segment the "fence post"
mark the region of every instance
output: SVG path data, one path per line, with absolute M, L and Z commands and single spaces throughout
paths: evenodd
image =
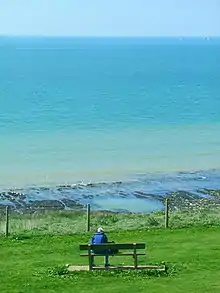
M 165 200 L 165 228 L 168 228 L 169 226 L 169 201 L 167 197 Z
M 88 204 L 87 207 L 87 232 L 91 231 L 90 230 L 90 204 Z
M 5 236 L 8 237 L 9 235 L 9 208 L 10 207 L 6 206 L 6 211 L 5 226 Z

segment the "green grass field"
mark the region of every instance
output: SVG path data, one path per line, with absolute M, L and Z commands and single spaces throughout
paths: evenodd
M 34 236 L 23 234 L 25 236 L 11 237 L 7 239 L 3 237 L 0 238 L 0 292 L 3 293 L 61 292 L 59 293 L 86 292 L 158 292 L 190 292 L 203 293 L 210 292 L 215 293 L 220 293 L 220 272 L 219 268 L 220 252 L 220 227 L 189 227 L 191 228 L 173 229 L 159 229 L 108 232 L 109 238 L 118 242 L 145 242 L 147 245 L 147 256 L 140 259 L 140 264 L 159 263 L 165 261 L 170 269 L 168 275 L 156 276 L 150 276 L 141 272 L 134 272 L 127 271 L 114 273 L 108 272 L 79 272 L 68 275 L 64 274 L 58 275 L 58 267 L 68 264 L 87 264 L 87 259 L 79 257 L 78 243 L 87 243 L 91 233 L 58 236 L 40 235 Z M 110 263 L 115 264 L 124 262 L 127 263 L 132 262 L 131 258 L 113 257 Z
M 45 211 L 44 213 L 22 214 L 10 212 L 9 229 L 10 234 L 15 235 L 24 234 L 29 236 L 32 235 L 44 235 L 53 234 L 60 235 L 77 233 L 86 231 L 86 211 Z M 164 227 L 164 211 L 161 211 L 149 214 L 138 214 L 102 212 L 91 212 L 91 230 L 95 229 L 100 225 L 109 231 L 113 231 L 118 229 L 123 230 L 128 230 L 152 228 L 160 228 Z M 200 208 L 183 210 L 171 211 L 169 214 L 169 226 L 172 228 L 180 228 L 204 226 L 220 226 L 220 208 L 210 208 L 205 206 Z M 5 218 L 4 209 L 0 214 L 0 236 L 5 234 Z

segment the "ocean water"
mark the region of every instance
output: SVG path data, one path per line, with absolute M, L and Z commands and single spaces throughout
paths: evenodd
M 122 181 L 129 182 L 142 176 L 156 176 L 156 174 L 173 174 L 173 179 L 180 172 L 191 174 L 197 171 L 206 173 L 220 170 L 220 39 L 191 39 L 109 38 L 18 38 L 0 37 L 0 189 L 40 187 L 47 186 L 53 187 L 63 184 Z M 212 184 L 218 187 L 215 175 Z

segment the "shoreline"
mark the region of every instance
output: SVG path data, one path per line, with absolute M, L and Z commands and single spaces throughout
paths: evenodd
M 196 211 L 200 209 L 220 208 L 220 189 L 204 189 L 200 190 L 200 194 L 182 190 L 170 192 L 163 195 L 151 194 L 140 192 L 136 192 L 133 197 L 124 195 L 119 198 L 103 198 L 107 201 L 119 201 L 123 206 L 119 205 L 114 208 L 108 208 L 109 205 L 101 207 L 94 203 L 94 198 L 91 196 L 82 195 L 81 198 L 75 199 L 71 199 L 63 197 L 62 199 L 36 199 L 27 201 L 27 194 L 12 192 L 4 193 L 0 193 L 0 211 L 4 212 L 7 205 L 11 211 L 25 214 L 42 213 L 52 211 L 78 211 L 85 212 L 87 203 L 90 203 L 92 212 L 122 213 L 147 214 L 163 211 L 165 207 L 165 199 L 169 199 L 169 211 Z M 126 206 L 127 201 L 137 205 L 137 210 L 129 210 Z M 144 210 L 139 206 L 145 204 L 146 206 L 146 210 Z M 150 209 L 149 207 L 150 203 L 154 203 Z M 98 198 L 102 198 L 102 196 L 97 195 Z
M 211 200 L 217 201 L 220 196 L 220 170 L 212 170 L 210 171 L 182 172 L 171 174 L 142 174 L 130 181 L 121 181 L 90 183 L 84 183 L 61 185 L 54 187 L 39 187 L 35 186 L 24 189 L 11 189 L 0 192 L 0 209 L 9 206 L 11 210 L 23 212 L 31 212 L 44 210 L 84 210 L 86 205 L 90 203 L 92 211 L 104 211 L 128 213 L 150 213 L 160 211 L 164 209 L 164 198 L 172 198 L 171 209 L 184 209 L 187 201 L 189 203 L 206 204 Z
M 156 213 L 164 210 L 165 199 L 169 199 L 169 207 L 170 211 L 179 211 L 194 210 L 197 208 L 220 208 L 220 189 L 212 190 L 214 189 L 209 189 L 205 190 L 201 190 L 200 192 L 203 193 L 204 197 L 202 197 L 192 193 L 184 191 L 179 191 L 168 193 L 164 197 L 160 197 L 156 195 L 148 194 L 136 194 L 136 200 L 141 199 L 146 199 L 152 198 L 160 201 L 164 208 L 158 208 L 148 212 L 131 212 L 125 209 L 119 209 L 114 210 L 108 209 L 101 209 L 93 208 L 92 211 L 95 212 L 120 213 L 141 214 L 147 214 Z M 0 193 L 0 199 L 3 199 L 4 195 L 7 202 L 3 203 L 0 203 L 0 211 L 4 209 L 7 205 L 13 212 L 26 213 L 32 213 L 36 212 L 43 213 L 49 211 L 85 211 L 86 205 L 81 204 L 74 200 L 65 199 L 61 200 L 36 200 L 27 204 L 21 200 L 26 195 L 13 192 L 7 193 Z

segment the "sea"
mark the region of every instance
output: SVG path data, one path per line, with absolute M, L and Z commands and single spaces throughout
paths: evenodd
M 46 187 L 53 191 L 59 186 L 84 186 L 91 202 L 93 197 L 102 194 L 94 204 L 94 208 L 116 210 L 126 206 L 129 211 L 150 211 L 159 207 L 158 202 L 138 203 L 138 199 L 132 196 L 137 190 L 152 194 L 163 195 L 170 191 L 183 190 L 197 191 L 203 188 L 220 189 L 220 38 L 103 38 L 39 37 L 13 37 L 1 36 L 0 41 L 0 192 L 11 190 L 24 190 L 30 200 L 49 199 L 60 199 L 65 195 L 55 192 L 49 193 L 44 191 Z M 77 196 L 76 191 L 68 193 L 69 199 Z M 124 202 L 120 201 L 120 193 L 123 193 Z M 117 189 L 114 182 L 121 182 Z M 7 201 L 0 197 L 0 204 Z M 33 195 L 32 189 L 40 191 Z

